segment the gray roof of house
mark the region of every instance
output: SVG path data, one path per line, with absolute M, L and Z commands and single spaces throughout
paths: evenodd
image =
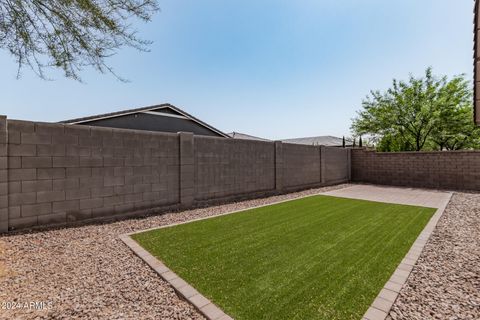
M 251 140 L 266 141 L 271 141 L 268 139 L 262 138 L 246 134 L 237 132 L 232 132 L 227 134 L 232 138 L 237 139 Z
M 224 137 L 230 137 L 221 131 L 210 125 L 191 115 L 184 111 L 168 103 L 163 104 L 155 105 L 146 107 L 131 109 L 124 110 L 110 113 L 95 115 L 79 118 L 62 121 L 58 123 L 71 124 L 77 124 L 86 123 L 100 119 L 117 117 L 138 112 L 143 112 L 161 109 L 170 109 L 195 122 L 219 134 Z
M 286 139 L 282 140 L 282 142 L 295 144 L 312 145 L 335 146 L 342 146 L 343 143 L 342 138 L 337 137 L 333 136 L 317 136 L 313 137 L 306 137 L 302 138 Z M 345 143 L 346 141 L 346 146 L 351 146 L 353 143 L 353 141 L 345 139 Z

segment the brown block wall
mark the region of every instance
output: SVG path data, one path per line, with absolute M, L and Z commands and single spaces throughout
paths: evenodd
M 270 142 L 195 136 L 195 199 L 202 200 L 245 194 L 275 189 L 275 144 Z
M 181 132 L 179 134 L 179 139 L 180 151 L 179 155 L 180 159 L 180 175 L 179 179 L 180 197 L 180 201 L 181 205 L 187 207 L 192 205 L 194 201 L 195 195 L 195 185 L 194 187 L 195 179 L 195 171 L 194 160 L 195 162 L 194 151 L 194 146 L 193 133 Z
M 468 190 L 480 190 L 480 151 L 453 151 L 431 152 L 414 152 L 380 153 L 358 149 L 352 150 L 352 180 L 356 182 L 362 182 L 389 185 L 428 188 Z
M 14 229 L 32 226 L 67 222 L 124 213 L 136 210 L 175 203 L 179 202 L 179 151 L 178 136 L 174 134 L 161 134 L 142 131 L 129 131 L 125 130 L 8 120 L 8 188 L 9 228 Z
M 283 143 L 283 150 L 284 154 L 283 159 L 283 187 L 286 189 L 306 185 L 317 185 L 321 183 L 321 161 L 320 148 L 317 146 L 313 146 L 293 144 Z
M 76 221 L 142 212 L 146 209 L 174 206 L 180 208 L 192 207 L 204 200 L 253 196 L 279 193 L 293 188 L 298 189 L 341 182 L 339 177 L 347 181 L 345 170 L 348 159 L 337 155 L 344 154 L 345 150 L 338 151 L 319 147 L 283 144 L 279 142 L 269 142 L 197 136 L 183 132 L 176 134 L 12 120 L 0 116 L 0 232 L 11 230 L 59 223 L 66 224 Z
M 275 152 L 275 190 L 278 192 L 282 192 L 283 188 L 283 184 L 284 176 L 283 178 L 284 168 L 284 162 L 283 145 L 281 141 L 276 141 L 274 142 Z
M 8 221 L 8 160 L 7 156 L 8 146 L 7 120 L 5 116 L 0 116 L 0 233 L 8 231 L 9 222 Z
M 324 172 L 325 180 L 330 182 L 343 181 L 350 181 L 350 166 L 351 164 L 350 159 L 351 149 L 324 147 L 323 149 L 324 153 L 323 154 L 325 167 Z

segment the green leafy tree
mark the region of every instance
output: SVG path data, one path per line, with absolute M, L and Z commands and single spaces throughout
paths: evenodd
M 471 147 L 475 146 L 478 139 L 478 130 L 473 124 L 471 112 L 471 90 L 463 75 L 454 77 L 449 81 L 446 76 L 439 78 L 433 75 L 432 69 L 428 68 L 423 77 L 417 78 L 411 75 L 407 81 L 393 80 L 392 87 L 384 92 L 372 91 L 362 103 L 363 108 L 353 120 L 351 130 L 358 135 L 369 135 L 372 141 L 376 143 L 378 149 L 382 151 L 415 151 L 435 149 L 455 149 Z
M 18 67 L 17 78 L 24 67 L 29 67 L 41 78 L 46 79 L 45 70 L 51 68 L 61 70 L 66 77 L 81 80 L 79 73 L 86 67 L 91 67 L 103 73 L 107 72 L 115 74 L 111 67 L 106 62 L 106 58 L 113 56 L 121 47 L 132 47 L 142 51 L 147 51 L 150 42 L 140 39 L 130 21 L 134 19 L 149 22 L 152 16 L 158 9 L 156 0 L 0 0 L 0 48 L 8 51 L 16 60 Z
M 416 151 L 412 144 L 408 141 L 407 141 L 401 136 L 396 135 L 392 133 L 388 133 L 383 136 L 377 141 L 376 146 L 377 151 L 386 152 L 412 151 Z
M 432 132 L 432 140 L 433 142 L 439 150 L 449 150 L 472 149 L 480 148 L 480 129 L 473 123 L 473 109 L 469 101 L 456 101 L 458 102 L 442 109 L 439 115 L 439 120 Z M 470 92 L 466 92 L 465 94 L 471 96 Z

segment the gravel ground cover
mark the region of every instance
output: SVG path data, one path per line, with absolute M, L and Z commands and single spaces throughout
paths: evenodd
M 5 268 L 2 257 L 4 256 L 4 251 L 5 251 L 2 244 L 0 242 L 0 280 L 4 275 L 5 277 Z
M 455 193 L 422 253 L 407 282 L 396 301 L 389 315 L 388 319 L 463 319 L 480 319 L 480 193 Z
M 340 188 L 348 185 L 341 185 L 330 187 L 313 189 L 295 193 L 222 205 L 117 222 L 104 223 L 71 228 L 53 229 L 40 232 L 22 233 L 0 237 L 0 248 L 4 249 L 0 256 L 0 265 L 5 267 L 4 275 L 0 277 L 0 319 L 202 319 L 201 315 L 191 306 L 177 296 L 171 287 L 127 248 L 118 237 L 121 234 L 223 213 Z M 45 303 L 45 308 L 41 311 L 24 304 L 29 302 Z M 18 303 L 16 308 L 8 310 L 2 307 L 11 307 L 12 302 Z
M 41 311 L 25 309 L 5 310 L 0 307 L 0 319 L 203 319 L 188 303 L 178 298 L 174 291 L 138 258 L 118 239 L 118 235 L 154 227 L 251 207 L 343 187 L 319 188 L 291 194 L 175 213 L 87 226 L 5 236 L 0 236 L 0 269 L 4 271 L 0 278 L 0 303 L 32 301 L 43 302 L 52 302 L 52 309 Z M 390 313 L 389 319 L 480 319 L 480 193 L 455 193 L 418 263 Z

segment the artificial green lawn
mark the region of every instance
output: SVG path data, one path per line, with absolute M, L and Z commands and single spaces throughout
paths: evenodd
M 135 234 L 133 238 L 181 277 L 235 319 L 297 319 L 301 320 L 318 319 L 360 319 L 405 255 L 436 209 L 323 196 L 313 196 L 301 199 L 186 224 Z

